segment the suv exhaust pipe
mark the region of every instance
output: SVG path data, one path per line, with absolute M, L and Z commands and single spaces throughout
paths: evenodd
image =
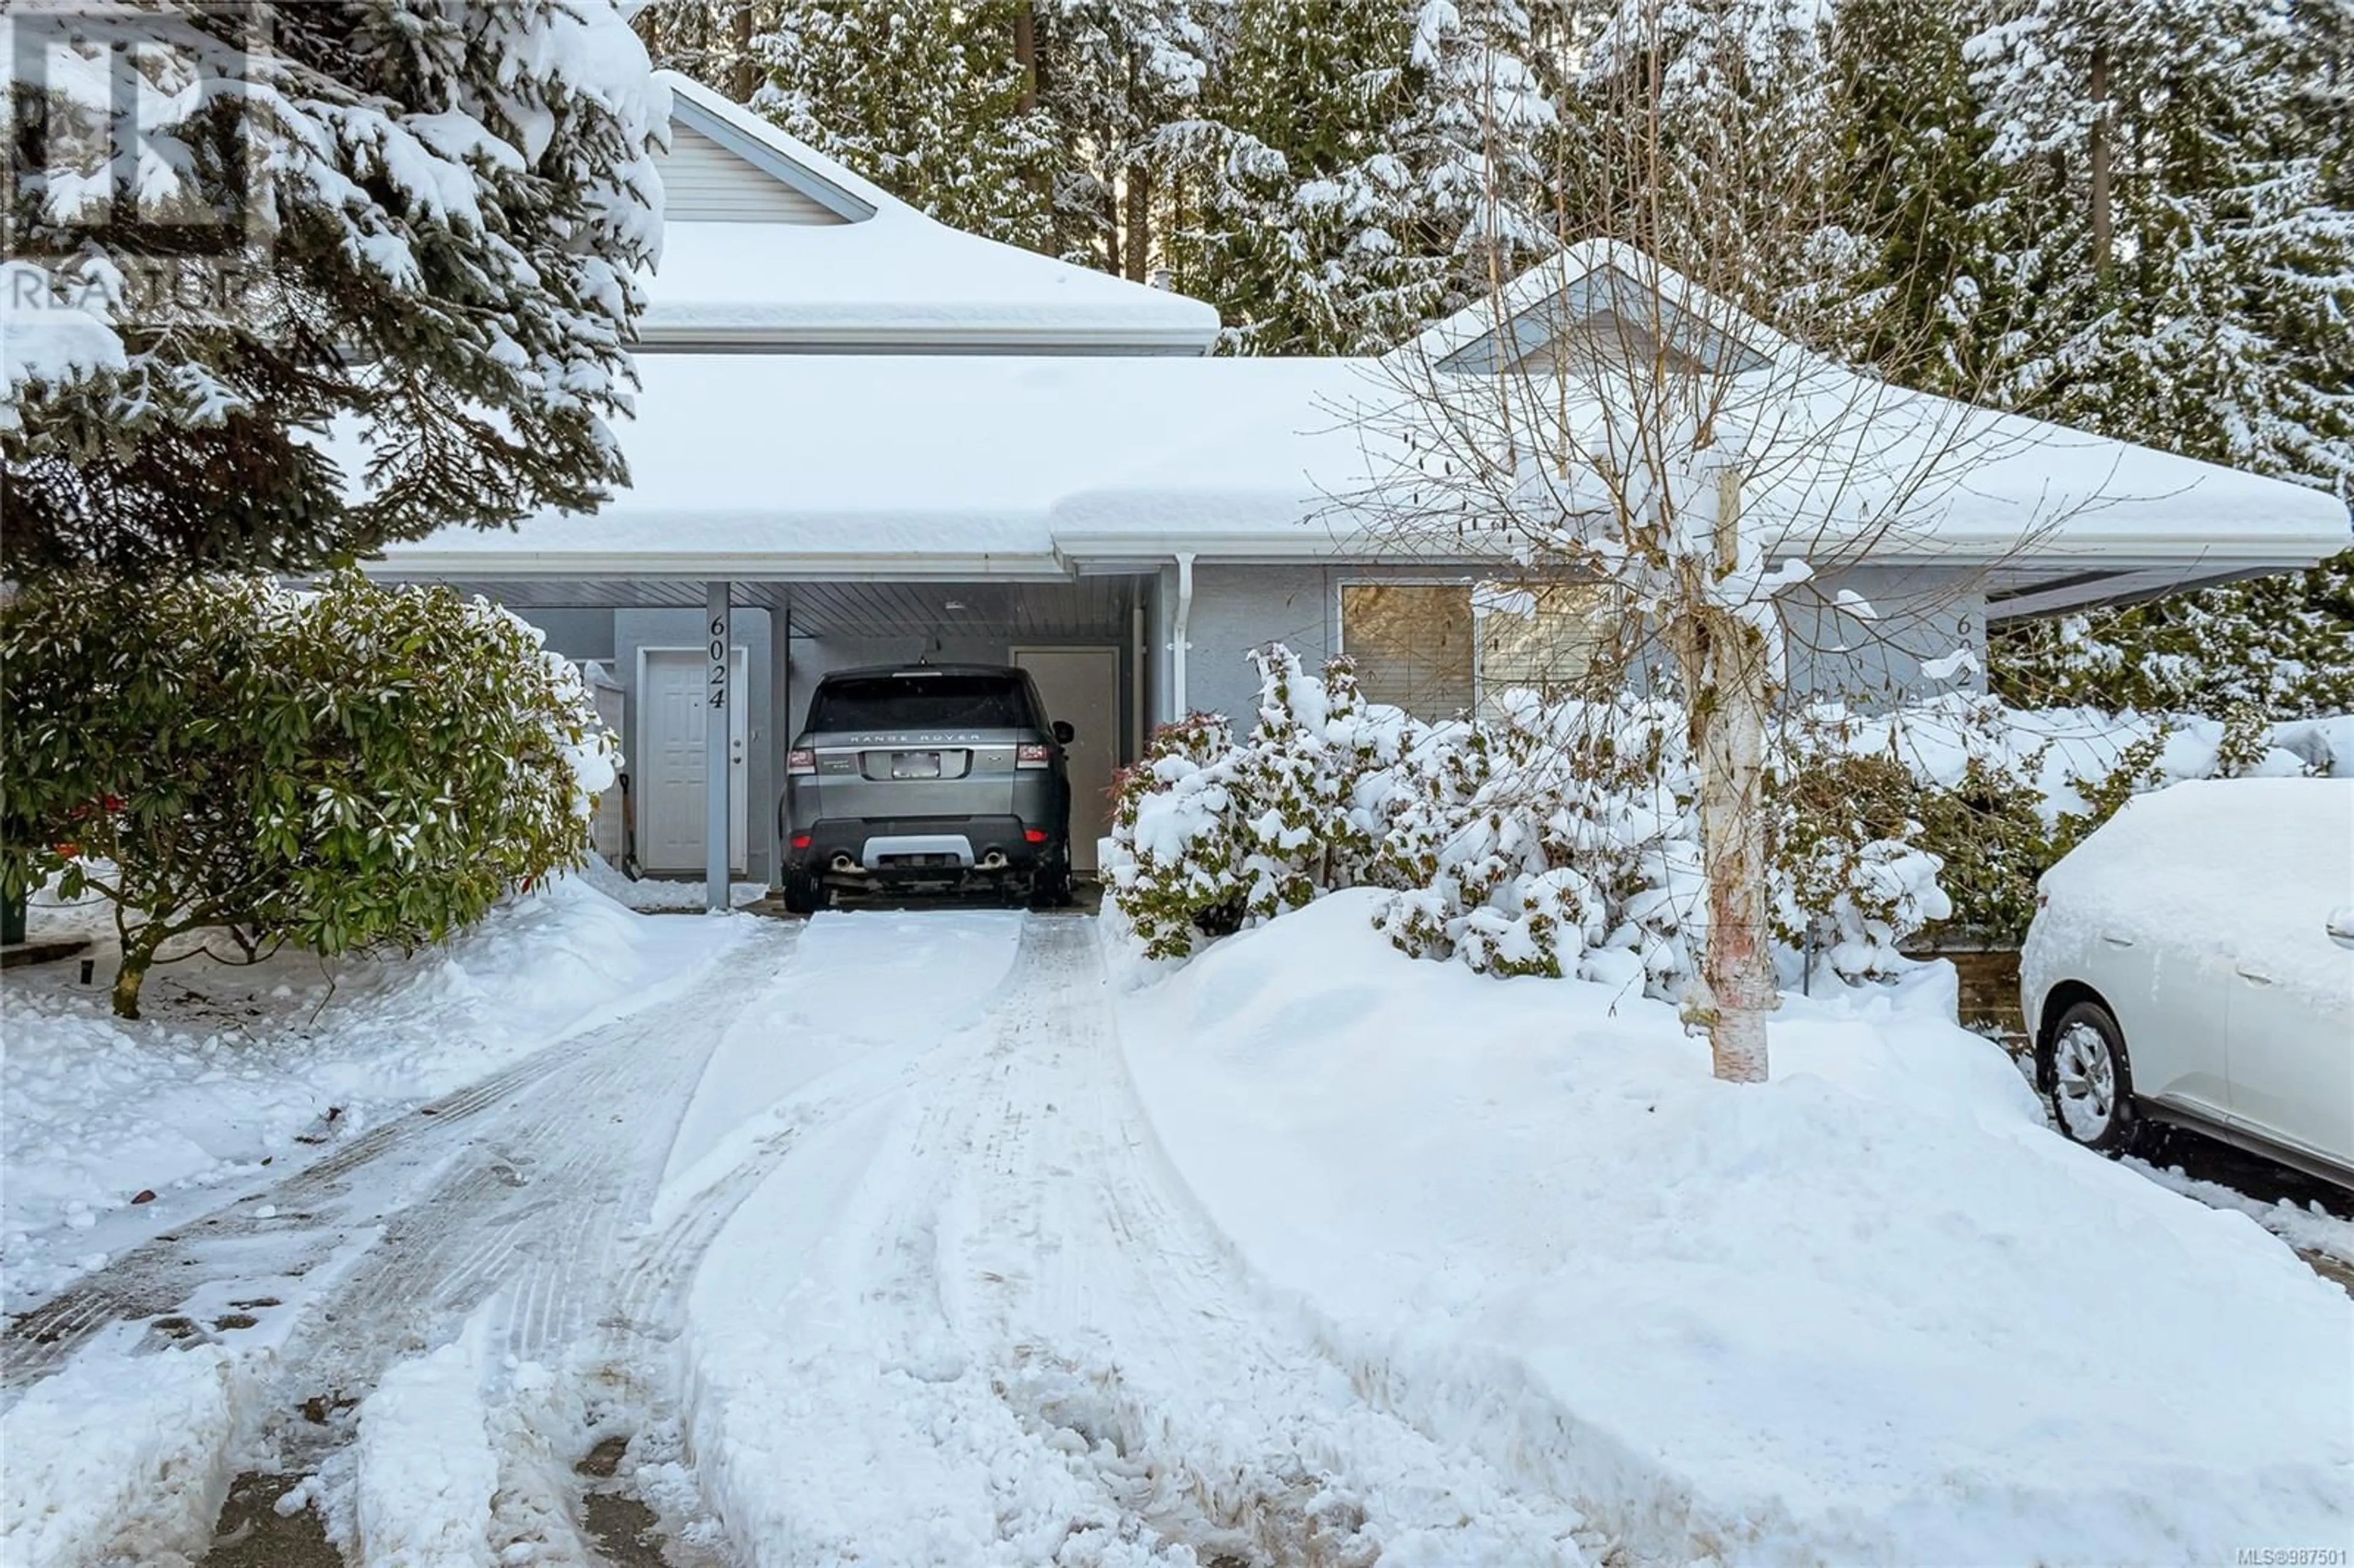
M 849 874 L 862 874 L 864 869 L 846 852 L 836 853 L 830 863 L 830 869 L 834 873 Z
M 1002 851 L 991 850 L 981 860 L 978 869 L 985 871 L 995 871 L 1003 869 L 1007 863 L 1007 858 Z

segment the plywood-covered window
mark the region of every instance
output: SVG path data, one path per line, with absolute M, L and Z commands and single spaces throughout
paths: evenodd
M 1526 585 L 1482 584 L 1473 594 L 1477 630 L 1479 681 L 1483 712 L 1489 712 L 1511 689 L 1528 689 L 1550 699 L 1581 694 L 1597 663 L 1614 652 L 1619 630 L 1615 602 L 1603 585 L 1545 583 Z
M 1343 585 L 1341 594 L 1341 646 L 1353 662 L 1360 688 L 1368 700 L 1396 706 L 1428 721 L 1477 711 L 1490 712 L 1505 692 L 1523 688 L 1554 698 L 1576 693 L 1617 640 L 1616 612 L 1606 589 L 1592 584 L 1464 584 L 1355 583 Z
M 1397 706 L 1418 717 L 1441 720 L 1469 710 L 1475 704 L 1474 628 L 1469 584 L 1352 583 L 1341 589 L 1341 639 L 1343 651 L 1352 660 L 1360 689 L 1368 700 Z

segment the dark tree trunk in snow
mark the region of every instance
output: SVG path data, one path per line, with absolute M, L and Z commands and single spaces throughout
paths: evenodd
M 1126 183 L 1126 277 L 1134 282 L 1146 282 L 1149 277 L 1151 181 L 1150 169 L 1140 161 L 1129 168 Z
M 2112 266 L 2112 132 L 2108 104 L 2110 63 L 2106 44 L 2097 42 L 2093 48 L 2089 70 L 2089 93 L 2092 108 L 2088 152 L 2090 184 L 2090 220 L 2095 272 L 2105 282 Z
M 121 966 L 111 990 L 111 1010 L 118 1016 L 131 1021 L 141 1018 L 139 1001 L 144 976 L 164 939 L 160 922 L 153 922 L 122 938 Z
M 1036 44 L 1035 15 L 1032 5 L 1025 3 L 1019 6 L 1013 18 L 1014 57 L 1022 74 L 1023 82 L 1019 108 L 1025 114 L 1035 111 L 1039 100 L 1039 78 Z

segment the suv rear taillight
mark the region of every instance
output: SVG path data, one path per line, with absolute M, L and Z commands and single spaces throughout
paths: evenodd
M 787 767 L 789 776 L 813 776 L 817 771 L 817 759 L 813 749 L 796 748 L 788 751 Z
M 1017 747 L 1016 765 L 1018 768 L 1044 768 L 1051 765 L 1054 748 L 1050 746 L 1040 744 L 1022 744 Z

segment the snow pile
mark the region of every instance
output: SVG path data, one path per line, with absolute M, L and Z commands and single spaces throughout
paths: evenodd
M 1773 1082 L 1748 1088 L 1712 1081 L 1704 1043 L 1684 1039 L 1672 1011 L 1602 985 L 1490 980 L 1399 956 L 1369 929 L 1383 895 L 1348 891 L 1226 943 L 1121 1003 L 1132 1074 L 1165 1150 L 1222 1230 L 1273 1287 L 1302 1298 L 1366 1384 L 1433 1435 L 1478 1445 L 1495 1463 L 1584 1501 L 1638 1560 L 1916 1562 L 2219 1561 L 2253 1540 L 2354 1545 L 2354 1307 L 2243 1214 L 2206 1209 L 2051 1135 L 2025 1083 L 1998 1048 L 1949 1024 L 1950 973 L 1938 965 L 1865 999 L 1787 1002 L 1772 1027 Z
M 251 969 L 196 959 L 160 970 L 146 1021 L 124 1022 L 106 1010 L 113 958 L 102 948 L 92 986 L 79 986 L 73 960 L 9 971 L 0 988 L 7 1045 L 0 1074 L 6 1128 L 1 1224 L 11 1297 L 51 1291 L 70 1276 L 211 1204 L 210 1190 L 270 1160 L 277 1171 L 582 1028 L 676 993 L 743 934 L 738 923 L 654 919 L 627 912 L 576 877 L 509 902 L 450 945 L 410 959 L 320 960 L 288 951 Z M 34 910 L 31 935 L 42 935 L 44 910 Z
M 499 1483 L 499 1467 L 488 1434 L 477 1323 L 462 1339 L 393 1366 L 359 1406 L 354 1519 L 363 1562 L 385 1568 L 491 1568 L 490 1531 L 492 1502 Z
M 245 1390 L 232 1352 L 215 1345 L 164 1349 L 153 1355 L 131 1356 L 114 1340 L 101 1340 L 56 1375 L 31 1387 L 0 1422 L 0 1454 L 5 1454 L 7 1484 L 0 1491 L 0 1559 L 25 1568 L 46 1568 L 84 1561 L 156 1562 L 173 1546 L 206 1538 L 231 1480 L 226 1459 Z
M 591 854 L 585 865 L 574 876 L 625 907 L 640 911 L 672 910 L 702 910 L 707 906 L 707 884 L 702 879 L 684 880 L 650 876 L 632 881 L 599 854 Z M 766 885 L 755 882 L 733 882 L 729 891 L 731 906 L 739 906 L 760 900 L 769 892 Z

